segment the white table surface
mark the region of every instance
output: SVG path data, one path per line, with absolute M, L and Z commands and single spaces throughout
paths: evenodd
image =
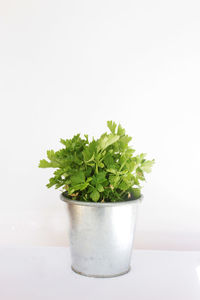
M 90 278 L 78 275 L 71 270 L 70 265 L 70 257 L 68 248 L 49 247 L 39 248 L 0 248 L 0 299 L 3 300 L 53 300 L 72 300 L 76 299 L 85 300 L 116 300 L 120 299 L 125 300 L 147 300 L 200 300 L 200 252 L 155 251 L 139 250 L 134 250 L 133 254 L 132 267 L 131 272 L 120 277 L 103 279 Z

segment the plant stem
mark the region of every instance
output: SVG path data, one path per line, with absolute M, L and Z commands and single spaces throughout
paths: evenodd
M 98 166 L 96 162 L 96 174 L 98 174 Z

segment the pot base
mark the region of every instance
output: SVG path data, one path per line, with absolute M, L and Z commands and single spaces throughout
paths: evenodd
M 71 266 L 71 269 L 76 273 L 83 276 L 97 278 L 109 278 L 116 277 L 127 274 L 129 271 L 130 273 L 131 267 L 128 267 L 130 268 L 126 271 L 121 273 L 110 275 L 104 275 L 106 276 L 102 275 L 96 275 L 86 274 L 82 272 L 76 270 L 76 268 L 75 270 L 73 266 Z

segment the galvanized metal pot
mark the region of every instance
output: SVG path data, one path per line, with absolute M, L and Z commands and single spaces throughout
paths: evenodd
M 127 273 L 130 269 L 130 262 L 132 253 L 134 234 L 138 205 L 141 199 L 110 203 L 98 203 L 77 201 L 68 199 L 61 193 L 61 199 L 67 203 L 70 220 L 70 247 L 72 263 L 72 270 L 82 275 L 94 277 L 112 277 L 121 275 Z

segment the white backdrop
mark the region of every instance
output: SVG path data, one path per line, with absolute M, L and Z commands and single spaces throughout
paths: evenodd
M 177 0 L 161 1 L 156 0 L 126 1 L 106 0 L 101 1 L 61 0 L 10 1 L 0 0 L 0 98 L 1 102 L 0 119 L 1 136 L 0 207 L 0 245 L 10 245 L 61 246 L 67 245 L 65 205 L 59 200 L 59 192 L 45 187 L 52 170 L 37 169 L 38 161 L 46 156 L 46 149 L 59 149 L 59 139 L 70 137 L 79 132 L 97 136 L 106 129 L 106 120 L 113 120 L 122 124 L 133 138 L 133 145 L 138 151 L 147 152 L 150 158 L 156 158 L 156 164 L 148 178 L 143 193 L 145 197 L 140 209 L 135 247 L 154 249 L 200 249 L 200 208 L 199 185 L 200 153 L 199 131 L 200 127 L 199 115 L 200 49 L 200 5 L 198 0 L 184 1 Z

